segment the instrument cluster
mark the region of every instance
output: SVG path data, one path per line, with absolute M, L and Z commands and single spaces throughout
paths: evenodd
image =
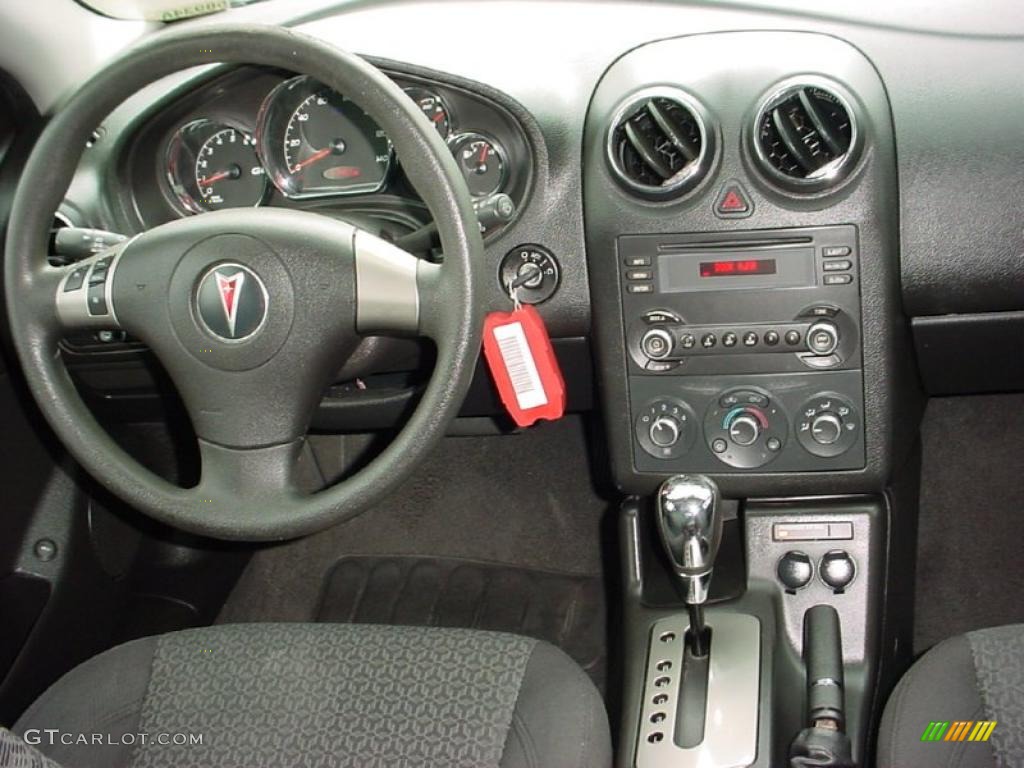
M 307 76 L 281 77 L 255 71 L 248 76 L 238 74 L 208 88 L 203 98 L 191 93 L 183 106 L 171 104 L 141 132 L 161 142 L 159 180 L 176 216 L 230 208 L 268 205 L 341 204 L 343 198 L 389 192 L 415 198 L 401 174 L 401 165 L 386 134 L 356 102 Z M 394 76 L 447 143 L 474 198 L 484 198 L 503 191 L 523 202 L 530 174 L 530 155 L 524 133 L 510 113 L 502 106 L 463 89 Z M 147 223 L 167 215 L 147 215 L 145 198 L 134 205 Z M 136 176 L 137 188 L 147 181 Z

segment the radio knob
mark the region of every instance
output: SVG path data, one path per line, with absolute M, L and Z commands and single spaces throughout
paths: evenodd
M 838 441 L 842 435 L 843 425 L 842 420 L 837 415 L 830 412 L 818 414 L 811 423 L 811 436 L 814 441 L 820 445 L 827 446 L 832 445 Z
M 643 352 L 647 357 L 653 360 L 663 360 L 671 356 L 674 345 L 674 340 L 670 332 L 663 328 L 653 328 L 644 333 L 640 345 Z
M 663 415 L 655 419 L 651 424 L 649 430 L 649 435 L 652 443 L 660 448 L 668 448 L 676 444 L 680 437 L 681 427 L 677 419 L 671 416 Z
M 837 348 L 839 344 L 839 333 L 837 328 L 832 322 L 816 322 L 809 328 L 806 338 L 808 347 L 815 355 L 824 356 L 831 355 Z
M 761 432 L 761 425 L 753 415 L 745 414 L 737 417 L 729 424 L 729 435 L 731 440 L 736 444 L 744 447 L 749 446 L 756 442 L 760 436 Z

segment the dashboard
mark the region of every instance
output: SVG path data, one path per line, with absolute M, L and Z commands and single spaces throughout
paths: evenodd
M 770 495 L 785 476 L 787 492 L 855 492 L 881 488 L 909 451 L 922 393 L 1024 389 L 1024 298 L 1018 282 L 1024 239 L 1015 202 L 1024 194 L 1024 144 L 1010 140 L 1024 120 L 1024 102 L 1010 76 L 1024 59 L 1024 11 L 1009 0 L 981 15 L 968 1 L 920 14 L 912 6 L 875 0 L 830 12 L 804 0 L 739 2 L 412 2 L 345 4 L 326 0 L 268 1 L 228 13 L 232 21 L 287 24 L 366 56 L 392 76 L 437 125 L 478 196 L 497 189 L 513 198 L 516 217 L 485 233 L 484 310 L 507 310 L 506 266 L 522 255 L 551 263 L 556 278 L 536 300 L 567 372 L 571 408 L 601 406 L 616 483 L 626 491 L 647 492 L 667 473 L 694 466 L 715 474 L 730 495 Z M 128 102 L 100 127 L 61 213 L 75 224 L 129 233 L 201 210 L 235 204 L 315 209 L 400 238 L 429 222 L 387 142 L 344 95 L 326 94 L 294 73 L 244 68 L 183 73 Z M 127 349 L 101 345 L 80 356 L 102 395 L 143 389 Z M 425 360 L 391 349 L 390 370 L 409 373 Z M 38 81 L 30 88 L 44 108 L 55 100 L 55 83 Z M 510 55 L 495 55 L 495 27 Z M 493 403 L 483 402 L 471 415 L 492 415 Z M 108 40 L 128 31 L 111 20 Z M 181 22 L 199 27 L 223 18 Z

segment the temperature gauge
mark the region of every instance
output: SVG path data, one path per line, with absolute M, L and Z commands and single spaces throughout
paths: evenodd
M 451 132 L 451 113 L 445 101 L 436 93 L 425 88 L 415 86 L 404 88 L 405 93 L 416 102 L 420 109 L 435 127 L 442 139 L 447 139 Z
M 507 171 L 506 153 L 503 147 L 494 140 L 479 133 L 469 133 L 456 136 L 451 141 L 452 151 L 457 161 L 471 193 L 475 197 L 484 197 L 500 191 L 506 181 Z

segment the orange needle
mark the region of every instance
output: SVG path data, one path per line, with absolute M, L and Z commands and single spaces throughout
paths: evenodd
M 319 150 L 307 158 L 295 164 L 292 172 L 297 172 L 323 159 L 332 153 L 333 149 L 329 147 Z
M 199 187 L 210 185 L 218 181 L 222 180 L 231 176 L 232 172 L 229 170 L 224 170 L 207 177 L 198 180 Z

